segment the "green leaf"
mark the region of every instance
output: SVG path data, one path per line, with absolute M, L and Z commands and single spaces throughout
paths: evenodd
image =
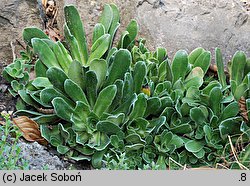
M 24 85 L 19 83 L 18 81 L 14 80 L 12 81 L 11 82 L 11 86 L 15 92 L 19 92 L 17 91 L 24 89 Z
M 92 46 L 91 49 L 91 53 L 88 60 L 88 65 L 92 60 L 96 59 L 99 59 L 105 54 L 109 47 L 110 39 L 110 35 L 108 34 L 106 34 L 102 36 L 98 39 L 97 40 Z
M 220 88 L 218 87 L 214 87 L 211 91 L 209 97 L 209 104 L 212 110 L 215 115 L 219 116 L 221 110 L 221 106 L 222 96 L 223 96 Z
M 110 136 L 111 144 L 112 145 L 116 148 L 118 149 L 119 148 L 122 146 L 124 146 L 124 144 L 123 140 L 119 140 L 121 139 L 116 135 L 112 135 Z
M 173 78 L 173 74 L 170 64 L 170 60 L 166 60 L 166 72 L 167 70 L 166 76 L 166 80 L 172 82 Z
M 133 108 L 129 116 L 130 120 L 136 119 L 140 117 L 144 117 L 143 116 L 146 110 L 147 106 L 147 101 L 144 94 L 142 93 L 140 93 L 137 97 L 137 99 L 134 104 L 133 107 Z
M 35 78 L 32 82 L 32 85 L 36 87 L 37 89 L 41 88 L 52 87 L 52 85 L 48 79 L 49 78 L 43 77 L 39 77 Z
M 96 103 L 97 93 L 97 85 L 98 81 L 96 75 L 94 71 L 90 71 L 86 72 L 86 85 L 88 85 L 88 87 L 86 87 L 86 95 L 91 107 L 94 107 L 95 101 Z
M 188 60 L 190 64 L 194 64 L 198 57 L 204 52 L 206 51 L 202 48 L 200 47 L 199 47 L 195 49 L 188 55 Z
M 193 107 L 190 111 L 190 118 L 198 124 L 202 124 L 206 119 L 204 114 L 200 108 L 196 107 L 194 109 Z
M 93 45 L 99 38 L 105 34 L 105 30 L 104 26 L 100 23 L 97 23 L 94 28 L 92 41 Z
M 47 67 L 42 63 L 40 59 L 38 59 L 35 63 L 35 68 L 34 66 L 35 70 L 36 77 L 46 77 L 46 75 Z
M 57 151 L 61 154 L 65 154 L 71 149 L 69 147 L 62 145 L 58 145 L 57 147 Z
M 66 50 L 60 41 L 57 41 L 53 46 L 53 48 L 52 48 L 55 55 L 59 64 L 67 75 L 68 71 L 70 64 L 72 61 L 71 57 L 66 51 Z
M 68 80 L 65 80 L 64 85 L 64 89 L 65 91 L 68 95 L 74 102 L 81 101 L 85 104 L 88 105 L 89 105 L 85 94 L 79 86 L 71 80 L 70 79 L 66 79 Z
M 235 101 L 226 106 L 224 110 L 223 109 L 222 113 L 220 117 L 221 122 L 222 121 L 229 118 L 234 117 L 239 113 L 239 107 L 238 102 Z
M 118 48 L 114 47 L 110 49 L 106 58 L 106 60 L 108 64 L 108 66 L 111 66 L 112 62 L 113 62 L 114 56 L 117 51 L 117 49 Z
M 97 88 L 99 88 L 102 84 L 104 81 L 105 80 L 108 68 L 108 64 L 107 64 L 106 60 L 102 59 L 95 59 L 90 62 L 90 64 L 89 69 L 95 72 L 95 73 L 97 77 L 98 82 L 97 84 Z
M 129 72 L 125 73 L 123 87 L 123 96 L 121 100 L 121 103 L 123 103 L 127 101 L 133 94 L 133 86 L 134 88 L 133 78 L 131 74 L 132 73 L 127 73 Z
M 26 27 L 25 29 L 24 27 L 23 34 L 23 39 L 31 48 L 32 46 L 31 40 L 34 38 L 45 39 L 49 39 L 49 38 L 43 31 L 38 28 L 34 27 Z
M 97 130 L 101 132 L 105 133 L 109 135 L 114 134 L 116 134 L 122 131 L 120 127 L 113 123 L 109 121 L 99 121 L 96 125 Z
M 240 99 L 249 89 L 248 85 L 244 83 L 241 83 L 240 85 L 236 87 L 234 94 L 235 100 L 237 101 L 241 100 Z
M 82 60 L 82 56 L 80 52 L 80 50 L 79 43 L 78 43 L 76 38 L 74 37 L 70 31 L 70 30 L 66 23 L 64 26 L 64 31 L 65 39 L 67 42 L 69 47 L 70 53 L 72 57 L 73 60 L 77 60 L 77 61 L 81 62 L 81 64 L 86 66 L 85 61 L 83 64 Z
M 112 115 L 108 116 L 106 120 L 115 124 L 118 126 L 122 124 L 123 123 L 125 118 L 125 114 L 124 113 L 120 113 L 116 115 Z
M 127 31 L 123 31 L 125 32 L 122 32 L 120 39 L 117 46 L 118 49 L 125 48 L 124 45 L 124 41 L 127 36 L 128 34 L 129 36 L 129 32 Z
M 244 73 L 244 68 L 246 64 L 246 57 L 245 53 L 241 51 L 237 51 L 234 55 L 232 60 L 231 73 L 231 80 L 235 80 L 237 86 L 240 85 L 243 79 Z
M 102 151 L 96 151 L 93 155 L 91 161 L 92 164 L 95 169 L 99 169 L 102 168 L 102 160 L 104 155 L 106 151 L 104 150 Z
M 34 101 L 31 97 L 27 92 L 26 90 L 19 90 L 18 93 L 22 100 L 29 105 L 35 107 L 35 108 L 39 108 L 40 107 L 38 103 Z
M 84 102 L 78 101 L 76 102 L 76 106 L 73 113 L 72 112 L 71 119 L 69 119 L 73 122 L 72 127 L 73 130 L 76 131 L 86 131 L 87 129 L 87 120 L 90 113 L 90 109 L 89 105 L 85 104 Z
M 95 132 L 89 140 L 88 144 L 86 145 L 88 146 L 97 150 L 97 151 L 101 151 L 103 150 L 109 145 L 110 141 L 110 140 L 106 134 L 99 132 Z
M 170 131 L 176 134 L 188 134 L 192 132 L 193 130 L 192 126 L 190 124 L 186 123 L 187 124 L 181 124 L 177 126 L 170 129 Z
M 42 116 L 43 114 L 38 112 L 27 110 L 19 110 L 14 113 L 17 115 L 24 116 L 28 116 L 33 117 Z
M 59 97 L 57 97 L 52 100 L 52 104 L 54 108 L 55 112 L 57 115 L 59 117 L 65 120 L 70 122 L 71 114 L 72 114 L 74 110 L 73 109 L 70 105 L 65 102 L 65 100 Z
M 167 61 L 164 61 L 160 64 L 158 73 L 159 81 L 161 82 L 165 80 L 167 73 Z
M 68 77 L 61 69 L 55 67 L 51 67 L 47 70 L 46 75 L 53 86 L 55 88 L 61 91 L 62 92 L 64 92 L 64 81 L 69 78 Z
M 146 74 L 147 69 L 145 63 L 142 61 L 140 61 L 136 63 L 134 67 L 133 77 L 134 81 L 134 92 L 138 94 L 141 92 L 142 87 Z
M 48 114 L 44 115 L 43 113 L 43 115 L 35 117 L 32 117 L 31 119 L 40 124 L 45 124 L 49 123 L 52 124 L 57 121 L 58 121 L 58 118 L 56 114 Z
M 42 137 L 43 137 L 54 146 L 62 145 L 63 143 L 63 139 L 61 135 L 60 134 L 59 128 L 58 125 L 54 125 L 52 128 L 48 128 L 48 126 L 46 125 L 41 125 L 40 128 Z
M 149 127 L 154 128 L 154 129 L 153 133 L 157 134 L 161 128 L 166 122 L 166 117 L 164 116 L 160 116 L 160 117 L 153 119 L 149 121 L 150 123 Z
M 204 52 L 200 55 L 199 56 L 196 60 L 193 66 L 194 67 L 200 67 L 203 71 L 205 75 L 206 73 L 209 68 L 211 60 L 211 52 L 207 51 Z
M 183 50 L 179 50 L 175 55 L 172 63 L 171 69 L 173 73 L 173 83 L 174 83 L 179 79 L 181 78 L 183 81 L 186 74 L 188 65 L 188 56 L 187 52 Z
M 66 23 L 72 35 L 76 38 L 79 48 L 80 55 L 81 57 L 81 61 L 83 65 L 86 65 L 88 60 L 88 51 L 86 37 L 85 31 L 79 14 L 77 10 L 74 6 L 70 5 L 66 5 L 64 8 L 65 18 Z
M 132 61 L 132 59 L 131 55 L 129 51 L 124 49 L 121 49 L 115 54 L 113 63 L 110 70 L 109 75 L 106 82 L 108 85 L 112 84 L 118 79 L 123 79 L 123 78 L 125 74 L 129 69 L 129 67 Z
M 160 99 L 157 97 L 151 97 L 149 98 L 148 98 L 147 102 L 147 106 L 144 116 L 146 117 L 150 115 L 151 114 L 153 115 L 157 113 L 158 109 L 160 108 L 162 104 Z
M 129 113 L 133 103 L 134 103 L 137 97 L 135 93 L 130 96 L 132 97 L 130 97 L 117 108 L 116 110 L 111 113 L 114 114 L 124 113 L 125 115 Z
M 216 48 L 215 51 L 215 55 L 216 57 L 215 62 L 217 66 L 218 72 L 218 77 L 221 84 L 223 88 L 227 86 L 226 77 L 224 70 L 224 66 L 222 54 L 220 49 L 218 48 Z
M 125 151 L 128 152 L 133 151 L 137 151 L 143 148 L 145 146 L 142 144 L 135 144 L 131 145 L 126 145 L 125 147 Z
M 220 134 L 222 139 L 224 140 L 226 139 L 228 135 L 234 135 L 239 134 L 241 133 L 240 128 L 241 123 L 242 121 L 242 117 L 233 117 L 235 118 L 230 118 L 225 120 L 220 123 L 219 128 Z
M 222 88 L 221 84 L 217 81 L 215 80 L 216 81 L 211 81 L 202 91 L 203 94 L 209 95 L 211 91 L 214 87 L 217 87 Z
M 166 170 L 167 168 L 165 161 L 165 157 L 163 156 L 159 156 L 157 160 L 156 165 L 157 165 L 159 170 Z
M 69 105 L 73 105 L 74 103 L 63 94 L 55 89 L 53 88 L 47 88 L 43 89 L 40 93 L 40 97 L 41 101 L 44 105 L 51 105 L 51 102 L 54 98 L 59 97 L 63 98 Z
M 205 155 L 205 151 L 206 150 L 202 149 L 198 152 L 194 152 L 193 154 L 199 159 L 202 159 Z
M 196 153 L 200 151 L 201 151 L 204 146 L 201 142 L 195 140 L 192 140 L 188 141 L 186 144 L 185 142 L 185 147 L 187 151 L 194 153 Z
M 247 76 L 247 75 L 250 71 L 250 58 L 247 58 L 246 60 L 246 64 L 244 70 L 244 76 L 243 77 Z
M 154 54 L 157 59 L 158 59 L 159 63 L 162 63 L 165 59 L 167 56 L 167 52 L 165 48 L 160 47 L 159 46 L 156 50 L 155 54 Z
M 113 17 L 112 21 L 109 31 L 109 33 L 111 36 L 110 48 L 112 47 L 112 43 L 115 36 L 116 32 L 120 25 L 119 20 L 120 22 L 120 18 L 119 11 L 116 5 L 114 4 L 110 4 L 111 9 L 112 7 Z
M 198 88 L 202 86 L 203 82 L 204 73 L 202 69 L 200 67 L 196 67 L 194 68 L 193 68 L 191 72 L 189 74 L 185 80 L 184 85 L 186 89 L 187 89 L 193 86 L 193 87 L 197 87 Z
M 76 131 L 75 134 L 76 132 L 76 143 L 80 144 L 81 145 L 85 145 L 86 141 L 87 143 L 90 137 L 90 133 L 89 135 L 87 132 L 80 132 Z M 85 126 L 83 125 L 80 127 L 82 128 Z M 77 127 L 76 129 L 81 129 Z M 85 147 L 90 148 L 90 147 L 85 146 Z
M 205 134 L 206 140 L 210 141 L 211 140 L 213 136 L 212 135 L 212 128 L 210 126 L 206 125 L 204 125 L 203 130 Z
M 48 45 L 43 41 L 42 40 L 37 38 L 33 38 L 31 41 L 33 47 L 34 53 L 38 54 L 39 59 L 41 60 L 44 65 L 48 68 L 53 67 L 61 68 L 59 64 L 55 55 Z
M 250 99 L 246 99 L 246 106 L 248 113 L 248 118 L 250 121 Z
M 129 34 L 124 37 L 123 46 L 121 47 L 125 48 L 128 48 L 130 44 L 134 41 L 138 33 L 139 28 L 138 25 L 137 21 L 133 19 L 132 19 L 128 25 L 126 29 L 126 30 Z
M 99 93 L 99 94 L 97 98 L 96 102 L 93 109 L 94 113 L 99 117 L 101 117 L 106 110 L 108 110 L 108 109 L 112 102 L 116 94 L 117 90 L 117 89 L 116 85 L 111 85 L 106 87 Z
M 113 11 L 110 5 L 109 4 L 105 4 L 104 7 L 104 8 L 100 17 L 100 18 L 99 22 L 103 25 L 105 29 L 105 33 L 108 33 L 113 19 Z
M 115 97 L 110 107 L 109 108 L 108 112 L 113 111 L 116 107 L 117 109 L 117 106 L 121 104 L 121 100 L 123 96 L 123 85 L 124 85 L 123 81 L 118 79 L 119 80 L 115 81 L 115 84 L 117 88 L 117 92 Z
M 80 155 L 76 156 L 77 157 L 73 156 L 69 157 L 73 160 L 78 161 L 85 161 L 83 160 L 90 161 L 92 158 L 91 157 L 82 155 Z
M 72 80 L 80 87 L 84 90 L 85 88 L 85 86 L 84 73 L 82 65 L 78 62 L 79 61 L 73 60 L 69 67 L 68 73 L 68 77 Z

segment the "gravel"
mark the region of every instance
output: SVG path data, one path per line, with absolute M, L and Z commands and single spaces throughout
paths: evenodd
M 50 154 L 46 148 L 47 147 L 42 146 L 36 142 L 32 143 L 27 143 L 20 141 L 19 140 L 19 144 L 22 150 L 21 154 L 19 154 L 23 157 L 21 158 L 27 160 L 29 163 L 29 169 L 32 170 L 40 170 L 44 169 L 53 170 L 63 170 L 69 165 L 63 161 L 59 159 L 59 157 L 51 153 Z
M 29 162 L 29 169 L 32 170 L 80 170 L 91 169 L 89 162 L 82 162 L 70 161 L 63 157 L 59 157 L 56 153 L 56 150 L 50 147 L 46 147 L 41 145 L 37 142 L 29 143 L 21 139 L 18 143 L 22 150 L 20 154 L 21 158 Z

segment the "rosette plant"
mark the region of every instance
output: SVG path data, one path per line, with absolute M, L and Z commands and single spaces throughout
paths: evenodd
M 221 161 L 220 157 L 229 152 L 228 143 L 228 136 L 235 142 L 241 135 L 243 143 L 249 143 L 249 123 L 242 118 L 238 102 L 241 97 L 246 98 L 246 108 L 249 109 L 249 98 L 248 61 L 242 52 L 237 52 L 232 60 L 230 80 L 226 78 L 220 50 L 216 48 L 216 62 L 218 69 L 218 78 L 209 78 L 207 72 L 211 63 L 211 53 L 202 48 L 197 48 L 189 54 L 183 50 L 177 51 L 171 62 L 165 48 L 158 48 L 153 52 L 147 49 L 144 39 L 136 40 L 139 26 L 135 20 L 131 20 L 126 29 L 122 34 L 116 48 L 114 43 L 115 34 L 120 24 L 119 9 L 113 4 L 106 4 L 97 24 L 95 25 L 92 38 L 92 46 L 88 47 L 82 21 L 76 7 L 69 5 L 64 8 L 66 22 L 64 28 L 65 41 L 53 41 L 39 29 L 31 27 L 24 29 L 23 38 L 37 58 L 34 67 L 36 77 L 32 80 L 27 77 L 23 85 L 15 89 L 21 99 L 18 103 L 16 115 L 27 116 L 39 124 L 42 136 L 63 155 L 76 161 L 89 160 L 94 168 L 131 169 L 139 169 L 148 168 L 165 169 L 170 166 L 170 160 L 193 167 L 204 166 L 212 166 Z M 12 64 L 4 69 L 4 77 L 11 82 L 21 83 L 23 73 L 28 77 L 28 72 L 18 64 Z M 209 81 L 203 81 L 208 77 Z

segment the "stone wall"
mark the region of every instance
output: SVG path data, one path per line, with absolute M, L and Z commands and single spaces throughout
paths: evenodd
M 12 62 L 13 56 L 12 48 L 11 47 L 11 42 L 13 45 L 14 53 L 18 54 L 21 49 L 20 44 L 18 44 L 18 41 L 22 42 L 22 31 L 24 27 L 31 26 L 36 26 L 42 28 L 41 21 L 39 15 L 39 11 L 37 7 L 37 2 L 33 0 L 1 0 L 0 7 L 0 73 L 2 69 L 2 66 L 8 63 Z
M 94 25 L 97 21 L 104 4 L 112 2 L 117 4 L 121 12 L 121 26 L 120 31 L 124 29 L 129 22 L 129 20 L 133 18 L 137 20 L 140 26 L 140 32 L 139 36 L 146 38 L 149 48 L 153 49 L 157 47 L 166 47 L 171 58 L 178 49 L 187 49 L 189 52 L 195 48 L 201 46 L 214 53 L 214 47 L 220 47 L 225 57 L 225 62 L 231 59 L 232 55 L 238 50 L 244 50 L 250 57 L 250 44 L 249 40 L 250 36 L 250 28 L 249 13 L 248 9 L 250 1 L 234 0 L 94 0 L 69 0 L 75 4 L 76 4 L 80 12 L 86 28 L 87 36 L 91 35 Z M 65 3 L 71 3 L 64 0 Z
M 140 31 L 139 36 L 147 39 L 147 44 L 149 48 L 153 49 L 161 46 L 166 47 L 171 58 L 178 49 L 185 49 L 190 51 L 197 47 L 201 46 L 213 52 L 215 47 L 221 48 L 227 62 L 237 50 L 244 50 L 250 57 L 250 30 L 249 11 L 247 11 L 249 0 L 244 3 L 240 0 L 56 0 L 59 8 L 58 24 L 62 31 L 63 19 L 63 6 L 66 4 L 75 4 L 78 8 L 85 26 L 89 44 L 91 44 L 91 40 L 93 28 L 96 23 L 105 3 L 116 3 L 121 12 L 121 26 L 117 35 L 120 36 L 120 32 L 124 30 L 126 26 L 132 18 L 136 19 L 140 26 Z M 37 1 L 33 0 L 1 0 L 0 7 L 0 73 L 4 62 L 12 62 L 12 50 L 10 46 L 11 41 L 16 47 L 16 54 L 20 50 L 15 39 L 22 41 L 21 34 L 24 27 L 29 26 L 36 26 L 42 28 L 41 20 L 39 16 L 39 11 L 37 7 Z

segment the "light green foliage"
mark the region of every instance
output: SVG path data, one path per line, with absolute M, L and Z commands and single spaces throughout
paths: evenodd
M 22 159 L 22 156 L 20 155 L 22 148 L 18 145 L 18 141 L 22 134 L 16 126 L 12 125 L 9 115 L 1 113 L 1 115 L 4 119 L 5 121 L 5 125 L 1 126 L 0 124 L 0 132 L 1 136 L 0 145 L 0 170 L 25 170 L 29 169 L 29 166 L 27 160 Z
M 224 71 L 224 67 L 220 50 L 216 49 L 216 61 L 218 68 L 218 77 L 210 76 L 208 72 L 212 57 L 211 52 L 201 48 L 194 49 L 189 55 L 185 50 L 178 50 L 171 60 L 165 48 L 157 48 L 155 52 L 147 49 L 144 38 L 137 40 L 138 24 L 132 19 L 121 36 L 117 48 L 113 46 L 114 36 L 120 24 L 120 18 L 118 8 L 113 4 L 106 4 L 97 24 L 94 28 L 90 53 L 87 52 L 86 40 L 83 26 L 76 8 L 72 6 L 65 6 L 66 18 L 65 30 L 66 45 L 43 38 L 43 34 L 36 30 L 37 34 L 29 34 L 33 30 L 25 29 L 25 40 L 28 44 L 32 40 L 32 46 L 39 59 L 35 63 L 36 78 L 32 81 L 26 80 L 23 85 L 19 85 L 27 72 L 22 66 L 22 61 L 16 61 L 4 69 L 5 77 L 11 82 L 16 95 L 19 95 L 21 102 L 17 115 L 26 115 L 40 124 L 42 136 L 64 156 L 77 161 L 89 160 L 94 168 L 121 169 L 164 169 L 173 167 L 173 162 L 191 167 L 206 166 L 212 166 L 221 161 L 219 157 L 223 156 L 231 150 L 226 148 L 229 135 L 234 143 L 241 137 L 243 143 L 250 142 L 249 123 L 243 119 L 237 102 L 242 96 L 246 98 L 246 104 L 248 111 L 250 107 L 249 95 L 250 77 L 247 70 L 249 61 L 243 52 L 237 52 L 233 58 L 229 83 Z M 54 109 L 54 114 L 40 113 L 37 108 Z M 246 155 L 241 153 L 242 159 L 246 159 Z M 47 126 L 52 125 L 52 130 Z

